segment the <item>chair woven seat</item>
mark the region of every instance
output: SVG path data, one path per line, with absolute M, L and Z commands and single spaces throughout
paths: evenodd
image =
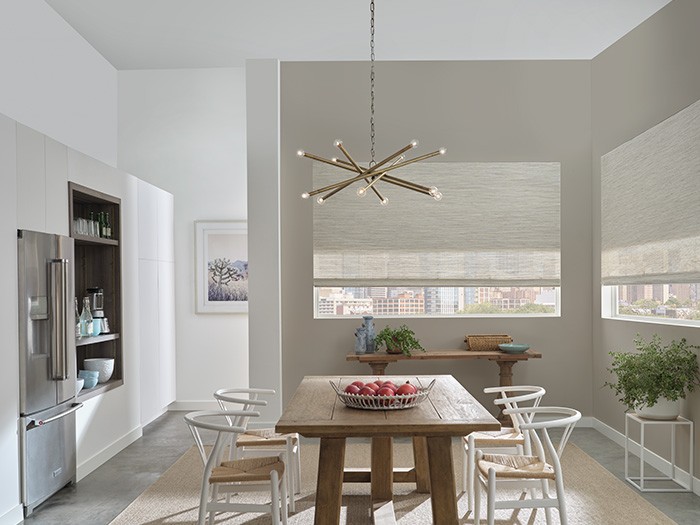
M 222 462 L 221 466 L 214 468 L 209 479 L 209 483 L 222 483 L 245 482 L 269 481 L 271 472 L 275 469 L 281 479 L 284 472 L 284 464 L 278 457 L 264 457 L 248 458 Z
M 537 456 L 533 456 L 502 454 L 484 454 L 482 459 L 477 462 L 479 471 L 487 478 L 489 469 L 493 468 L 497 478 L 530 479 L 550 479 L 554 480 L 556 478 L 554 468 L 547 463 L 540 460 Z
M 244 433 L 238 436 L 236 444 L 237 447 L 249 447 L 286 446 L 286 440 L 288 436 L 292 436 L 292 442 L 296 444 L 298 438 L 298 434 L 280 434 L 275 432 L 274 429 L 257 429 L 255 430 L 248 430 Z
M 522 434 L 510 427 L 504 427 L 500 430 L 496 431 L 475 432 L 470 434 L 474 439 L 475 446 L 482 448 L 493 446 L 499 446 L 497 447 L 523 445 L 525 440 Z M 463 436 L 464 444 L 468 444 L 469 436 Z

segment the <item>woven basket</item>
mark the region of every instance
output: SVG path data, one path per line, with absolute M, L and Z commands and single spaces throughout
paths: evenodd
M 430 384 L 425 388 L 419 388 L 416 394 L 412 394 L 392 396 L 376 396 L 353 394 L 349 394 L 339 390 L 339 389 L 333 381 L 329 381 L 341 402 L 345 404 L 347 407 L 368 410 L 395 410 L 411 408 L 416 406 L 426 400 L 436 381 L 432 380 Z
M 512 337 L 506 334 L 501 335 L 493 334 L 485 334 L 481 335 L 466 335 L 465 340 L 468 351 L 498 351 L 499 349 L 498 345 L 504 343 L 512 343 L 513 339 Z

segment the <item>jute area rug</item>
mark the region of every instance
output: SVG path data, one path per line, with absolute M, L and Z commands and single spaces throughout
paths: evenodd
M 563 457 L 569 523 L 575 525 L 610 525 L 671 524 L 675 523 L 641 497 L 629 486 L 616 478 L 589 456 L 572 444 L 568 444 Z M 109 525 L 191 524 L 197 521 L 199 495 L 203 467 L 197 451 L 194 446 L 115 519 Z M 318 444 L 302 444 L 302 493 L 297 496 L 296 513 L 289 518 L 290 525 L 313 524 L 315 479 L 318 462 Z M 432 519 L 429 495 L 415 493 L 415 486 L 410 484 L 394 484 L 394 506 L 398 523 L 405 525 L 431 524 Z M 343 485 L 341 523 L 351 525 L 371 524 L 369 484 L 348 484 Z M 546 523 L 543 510 L 497 510 L 497 524 L 502 525 L 533 525 Z M 217 514 L 216 525 L 260 525 L 272 523 L 269 515 L 250 513 L 238 514 Z M 348 443 L 346 454 L 346 467 L 360 467 L 369 465 L 369 443 Z M 394 448 L 394 466 L 412 466 L 412 451 L 410 443 L 397 443 Z M 461 488 L 462 453 L 456 442 L 453 450 L 457 488 Z M 466 509 L 466 495 L 459 493 L 459 509 L 460 523 L 473 523 L 473 517 Z M 240 495 L 248 501 L 270 501 L 261 493 L 259 497 L 254 494 Z M 482 501 L 482 523 L 485 523 L 485 495 Z M 558 510 L 552 510 L 553 522 L 559 523 Z

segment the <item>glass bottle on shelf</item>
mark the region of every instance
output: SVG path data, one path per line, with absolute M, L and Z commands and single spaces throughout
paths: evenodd
M 93 318 L 91 312 L 90 300 L 89 297 L 84 297 L 83 302 L 83 308 L 79 318 L 80 320 L 80 336 L 82 337 L 89 336 L 93 334 Z
M 79 312 L 77 298 L 78 297 L 74 297 L 75 317 L 75 334 L 76 338 L 80 338 L 81 336 L 80 314 Z
M 107 235 L 106 233 L 106 238 L 112 238 L 112 234 L 109 216 L 109 212 L 105 212 L 105 223 L 106 229 Z
M 98 236 L 99 231 L 98 233 L 96 230 L 96 223 L 94 215 L 94 212 L 89 212 L 88 230 L 88 234 L 91 236 Z
M 106 232 L 104 220 L 104 213 L 102 212 L 98 212 L 98 236 L 102 238 L 106 237 Z

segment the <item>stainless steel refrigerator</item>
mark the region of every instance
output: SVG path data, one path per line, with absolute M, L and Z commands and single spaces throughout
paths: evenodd
M 19 343 L 20 359 L 20 415 L 21 494 L 26 516 L 32 513 L 35 507 L 66 485 L 76 481 L 76 430 L 75 411 L 81 406 L 76 399 L 75 311 L 74 304 L 73 238 L 23 230 L 18 230 Z

